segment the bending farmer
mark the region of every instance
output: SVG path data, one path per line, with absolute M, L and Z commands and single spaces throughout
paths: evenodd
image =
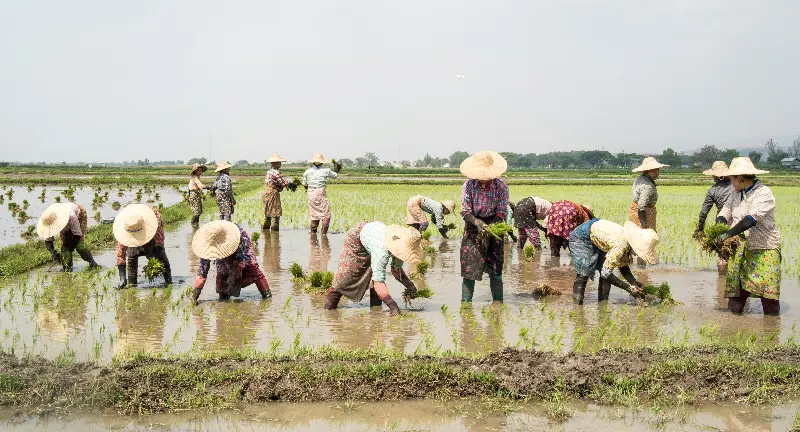
M 429 225 L 425 213 L 431 215 L 431 221 L 437 228 L 440 234 L 443 238 L 447 238 L 447 230 L 444 225 L 444 216 L 452 213 L 454 208 L 454 201 L 450 200 L 445 200 L 440 202 L 420 195 L 417 195 L 410 198 L 407 203 L 407 213 L 406 224 L 416 229 L 420 232 L 426 231 Z
M 167 285 L 172 284 L 171 267 L 164 248 L 165 235 L 160 213 L 156 207 L 143 204 L 131 204 L 120 211 L 114 221 L 113 230 L 114 236 L 118 242 L 116 261 L 120 280 L 118 288 L 137 285 L 138 263 L 139 257 L 143 256 L 147 259 L 155 258 L 163 264 L 164 270 L 164 280 Z
M 83 206 L 73 203 L 56 203 L 48 207 L 42 214 L 37 224 L 37 234 L 44 239 L 46 248 L 51 254 L 53 260 L 61 263 L 63 271 L 70 273 L 73 269 L 72 251 L 77 251 L 80 257 L 89 264 L 88 269 L 98 268 L 99 266 L 82 240 L 87 231 L 87 215 Z M 61 245 L 61 253 L 57 252 L 54 247 L 54 241 L 57 234 Z

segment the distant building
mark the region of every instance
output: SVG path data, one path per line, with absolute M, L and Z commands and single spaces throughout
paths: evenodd
M 789 157 L 781 160 L 781 166 L 796 169 L 800 169 L 800 158 L 794 157 Z

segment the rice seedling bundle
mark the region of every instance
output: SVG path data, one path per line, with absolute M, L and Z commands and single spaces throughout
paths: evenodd
M 533 289 L 533 295 L 537 297 L 552 296 L 559 296 L 563 293 L 558 290 L 547 284 L 540 284 Z
M 643 290 L 645 294 L 646 300 L 651 302 L 655 301 L 663 305 L 682 304 L 674 300 L 671 295 L 671 290 L 669 285 L 666 281 L 658 285 L 646 285 Z
M 503 221 L 499 222 L 488 225 L 487 233 L 497 239 L 504 239 L 504 236 L 508 235 L 509 232 L 513 232 L 513 227 Z
M 715 239 L 720 235 L 725 233 L 730 229 L 729 225 L 722 223 L 716 223 L 706 227 L 702 233 L 696 233 L 693 237 L 700 242 L 701 249 L 710 254 L 725 254 L 730 255 L 739 239 L 736 236 L 728 239 L 720 245 L 715 244 Z
M 432 290 L 428 287 L 421 287 L 423 288 L 419 288 L 414 292 L 409 294 L 408 297 L 409 299 L 426 298 L 431 298 L 434 294 Z
M 427 245 L 423 247 L 423 249 L 424 253 L 428 254 L 432 254 L 435 253 L 435 249 L 434 247 L 430 245 Z
M 534 256 L 535 251 L 532 245 L 529 244 L 525 246 L 523 254 L 525 259 L 532 259 Z
M 305 277 L 305 273 L 302 267 L 297 262 L 293 262 L 290 267 L 290 271 L 294 279 L 301 279 Z
M 156 278 L 163 275 L 165 270 L 163 265 L 158 259 L 154 258 L 149 258 L 147 264 L 144 266 L 143 271 L 144 275 L 148 281 L 152 282 Z
M 424 276 L 427 272 L 431 264 L 427 261 L 423 261 L 419 263 L 418 263 L 412 276 Z
M 260 233 L 256 231 L 251 234 L 251 239 L 254 244 L 257 244 L 260 238 Z
M 423 232 L 422 231 L 421 236 L 422 240 L 430 240 L 432 233 L 430 230 L 427 230 Z

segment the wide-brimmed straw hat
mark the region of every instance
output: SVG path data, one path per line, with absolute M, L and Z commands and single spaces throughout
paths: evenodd
M 405 262 L 415 265 L 423 261 L 424 252 L 421 243 L 421 236 L 418 230 L 410 227 L 404 227 L 397 225 L 391 225 L 386 228 L 386 234 L 385 241 L 387 249 L 393 256 Z
M 492 151 L 479 151 L 465 159 L 460 166 L 460 172 L 465 176 L 471 179 L 482 180 L 490 180 L 500 177 L 507 169 L 507 162 L 499 153 Z
M 196 163 L 191 166 L 191 173 L 193 173 L 199 170 L 201 170 L 201 172 L 205 172 L 208 168 L 207 166 L 203 164 L 198 164 Z
M 229 168 L 231 168 L 234 166 L 232 165 L 226 161 L 220 161 L 215 170 L 215 172 L 219 172 Z
M 196 232 L 193 238 L 191 247 L 194 254 L 204 259 L 221 259 L 232 255 L 238 249 L 241 239 L 241 234 L 238 226 L 230 221 L 220 220 L 215 220 L 204 225 Z
M 732 159 L 731 163 L 727 170 L 721 175 L 725 176 L 748 175 L 756 175 L 769 173 L 769 171 L 757 169 L 753 164 L 749 157 L 737 157 Z
M 455 204 L 453 200 L 445 200 L 440 202 L 445 209 L 447 209 L 449 213 L 453 213 Z
M 315 163 L 319 163 L 323 164 L 327 163 L 327 162 L 324 157 L 323 154 L 319 153 L 317 154 L 313 155 L 315 156 L 308 162 Z
M 49 206 L 42 214 L 37 223 L 36 229 L 39 236 L 46 239 L 54 236 L 60 233 L 68 224 L 71 210 L 71 203 L 56 203 Z
M 728 168 L 726 163 L 723 161 L 715 161 L 712 165 L 711 169 L 703 171 L 704 176 L 705 175 L 718 177 L 722 177 L 727 175 L 726 173 Z
M 150 206 L 143 204 L 131 204 L 122 209 L 114 220 L 113 229 L 114 236 L 118 242 L 127 247 L 138 247 L 146 244 L 152 240 L 155 235 L 158 228 L 158 219 Z
M 634 253 L 651 265 L 657 263 L 657 254 L 656 249 L 659 239 L 658 235 L 653 229 L 643 229 L 639 227 L 631 221 L 626 221 L 624 227 L 624 234 Z
M 275 153 L 276 154 L 272 154 L 266 161 L 268 163 L 282 162 L 286 162 L 287 160 L 280 156 L 279 154 Z
M 665 167 L 669 167 L 670 165 L 663 164 L 658 162 L 654 157 L 645 157 L 641 165 L 633 169 L 632 172 L 642 172 Z

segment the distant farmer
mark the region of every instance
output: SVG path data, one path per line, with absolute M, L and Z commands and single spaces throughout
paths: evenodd
M 749 297 L 756 297 L 761 299 L 764 315 L 778 315 L 780 311 L 781 258 L 780 247 L 781 236 L 775 221 L 775 198 L 770 188 L 764 185 L 755 176 L 769 172 L 755 168 L 749 157 L 738 157 L 733 159 L 725 174 L 729 175 L 734 191 L 718 216 L 717 221 L 732 225 L 730 229 L 715 240 L 719 244 L 727 239 L 744 233 L 746 241 L 740 243 L 728 263 L 725 295 L 728 299 L 728 307 L 731 312 L 742 313 Z
M 216 179 L 212 185 L 212 189 L 215 193 L 216 199 L 220 214 L 222 220 L 230 221 L 233 213 L 236 201 L 233 195 L 232 181 L 230 177 L 230 169 L 232 166 L 227 162 L 221 161 L 215 170 L 218 174 Z
M 329 228 L 331 218 L 331 214 L 326 192 L 327 182 L 329 178 L 337 178 L 342 166 L 338 163 L 335 165 L 333 170 L 321 166 L 326 163 L 322 154 L 317 154 L 311 159 L 312 167 L 306 170 L 303 175 L 302 184 L 307 190 L 308 196 L 309 213 L 311 222 L 310 233 L 316 233 L 321 222 L 321 234 L 326 234 Z
M 445 200 L 440 202 L 420 195 L 417 195 L 410 198 L 407 203 L 407 212 L 406 223 L 420 232 L 426 231 L 429 225 L 428 221 L 425 214 L 431 215 L 431 221 L 437 228 L 440 234 L 443 238 L 447 238 L 447 229 L 444 224 L 444 216 L 452 213 L 454 208 L 454 201 L 450 200 Z
M 573 299 L 575 304 L 583 304 L 585 290 L 589 279 L 594 279 L 595 270 L 600 272 L 600 280 L 598 286 L 598 302 L 608 300 L 611 285 L 617 286 L 639 299 L 644 298 L 643 284 L 637 281 L 630 269 L 633 253 L 651 264 L 657 262 L 656 249 L 658 234 L 653 229 L 641 229 L 628 220 L 624 227 L 610 221 L 601 219 L 592 219 L 582 224 L 572 232 L 569 242 L 570 253 L 576 273 L 576 277 L 573 287 Z M 627 283 L 612 273 L 614 269 L 619 269 L 622 276 L 626 279 Z
M 221 220 L 217 220 L 202 226 L 195 234 L 192 241 L 192 252 L 201 258 L 199 271 L 195 280 L 192 298 L 196 304 L 208 277 L 212 259 L 216 264 L 216 290 L 220 300 L 226 300 L 232 297 L 239 297 L 242 288 L 255 284 L 263 299 L 271 298 L 272 294 L 268 283 L 264 275 L 258 266 L 252 242 L 245 230 L 232 222 Z
M 641 175 L 635 180 L 632 190 L 632 202 L 629 211 L 628 219 L 641 228 L 656 230 L 657 211 L 656 206 L 658 199 L 657 187 L 655 181 L 659 178 L 661 168 L 670 166 L 658 162 L 654 157 L 645 157 L 641 165 L 633 169 L 632 172 L 641 172 Z
M 594 218 L 591 207 L 568 201 L 557 201 L 552 203 L 546 219 L 546 229 L 544 230 L 548 238 L 550 247 L 550 253 L 552 257 L 560 257 L 560 250 L 569 246 L 569 238 L 572 231 L 580 225 Z
M 264 221 L 262 225 L 262 230 L 269 230 L 278 231 L 282 212 L 281 198 L 280 195 L 285 188 L 292 190 L 296 187 L 293 181 L 287 181 L 282 175 L 280 171 L 281 166 L 286 160 L 277 154 L 273 154 L 270 158 L 265 161 L 271 165 L 266 175 L 265 182 L 265 189 L 262 195 L 262 199 L 264 207 Z
M 538 222 L 546 220 L 552 206 L 550 202 L 542 198 L 536 197 L 526 197 L 515 204 L 514 215 L 515 226 L 519 231 L 519 249 L 524 249 L 526 241 L 530 241 L 533 247 L 537 250 L 541 250 L 541 242 L 538 231 L 541 230 L 547 235 L 547 229 Z
M 118 242 L 116 261 L 120 280 L 118 288 L 137 285 L 138 265 L 138 259 L 143 256 L 147 259 L 156 258 L 161 262 L 164 268 L 164 278 L 167 285 L 172 284 L 171 267 L 164 246 L 165 236 L 160 213 L 156 207 L 143 204 L 130 204 L 120 211 L 114 221 L 113 228 L 114 236 Z
M 696 232 L 701 233 L 704 231 L 705 223 L 708 215 L 712 207 L 716 206 L 718 215 L 720 214 L 723 207 L 727 203 L 734 191 L 729 177 L 724 174 L 727 172 L 727 164 L 723 161 L 715 161 L 710 169 L 703 172 L 704 175 L 713 176 L 715 184 L 708 190 L 700 211 Z M 719 254 L 717 264 L 719 274 L 725 275 L 729 256 L 723 254 Z
M 505 219 L 506 224 L 513 227 L 514 225 L 514 215 L 515 203 L 509 200 L 506 211 L 506 221 Z M 507 233 L 512 242 L 517 242 L 518 240 L 514 233 L 512 228 Z
M 191 173 L 188 188 L 188 202 L 193 214 L 191 221 L 192 225 L 197 225 L 201 216 L 203 211 L 202 204 L 202 194 L 204 189 L 206 189 L 202 182 L 200 177 L 207 169 L 206 165 L 194 164 L 191 168 Z
M 507 170 L 507 161 L 499 154 L 492 151 L 481 151 L 472 155 L 461 163 L 460 172 L 469 179 L 463 184 L 462 193 L 461 214 L 465 222 L 465 226 L 461 245 L 460 258 L 462 282 L 462 302 L 472 302 L 476 280 L 481 281 L 485 271 L 489 274 L 492 299 L 497 302 L 503 302 L 503 289 L 502 272 L 504 261 L 504 237 L 499 239 L 488 233 L 488 224 L 505 221 L 509 197 L 507 184 L 498 178 Z
M 413 294 L 417 288 L 403 270 L 404 261 L 413 267 L 424 260 L 420 233 L 413 228 L 396 225 L 387 226 L 377 222 L 362 222 L 348 231 L 343 243 L 338 266 L 332 286 L 326 296 L 325 309 L 332 310 L 337 308 L 339 302 L 343 296 L 354 302 L 360 302 L 368 289 L 370 293 L 370 307 L 380 307 L 382 302 L 389 307 L 391 316 L 400 314 L 400 309 L 389 293 L 386 283 L 386 267 L 390 264 L 392 276 L 405 286 L 404 295 Z
M 85 235 L 87 231 L 87 215 L 83 206 L 73 203 L 57 203 L 49 206 L 42 214 L 37 224 L 37 234 L 44 239 L 45 245 L 54 260 L 62 264 L 62 270 L 70 273 L 73 269 L 72 251 L 77 251 L 80 257 L 89 264 L 88 268 L 93 269 L 99 267 L 83 241 Z M 54 247 L 55 235 L 58 235 L 61 246 L 61 253 L 57 252 Z

